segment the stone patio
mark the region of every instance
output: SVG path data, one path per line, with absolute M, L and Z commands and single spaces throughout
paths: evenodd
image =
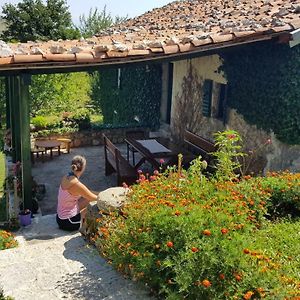
M 87 161 L 87 166 L 85 171 L 80 180 L 91 190 L 99 192 L 111 187 L 116 186 L 116 175 L 105 176 L 105 169 L 104 150 L 103 146 L 93 146 L 95 147 L 72 148 L 70 154 L 63 153 L 59 156 L 55 152 L 52 161 L 47 156 L 44 162 L 38 161 L 33 165 L 32 172 L 35 181 L 39 184 L 44 184 L 46 188 L 46 193 L 44 198 L 39 204 L 42 214 L 43 215 L 53 214 L 56 213 L 57 195 L 61 178 L 70 171 L 70 166 L 73 156 L 78 155 L 83 155 Z M 121 150 L 123 155 L 126 157 L 126 144 L 120 144 L 116 146 Z

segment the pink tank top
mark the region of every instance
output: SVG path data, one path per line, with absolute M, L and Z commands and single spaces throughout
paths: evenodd
M 62 219 L 66 219 L 71 218 L 78 214 L 80 211 L 79 212 L 78 200 L 81 196 L 75 196 L 69 193 L 69 191 L 67 190 L 62 189 L 61 185 L 60 185 L 58 194 L 58 198 L 57 213 L 59 218 Z

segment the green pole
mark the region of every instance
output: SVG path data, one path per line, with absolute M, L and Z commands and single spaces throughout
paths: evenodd
M 15 163 L 17 161 L 16 154 L 16 145 L 17 141 L 16 136 L 16 124 L 18 121 L 15 114 L 15 99 L 14 101 L 15 96 L 14 81 L 14 77 L 10 76 L 8 78 L 8 85 L 9 101 L 10 119 L 11 131 L 11 135 L 12 141 L 11 139 L 12 147 L 12 161 Z
M 10 108 L 10 98 L 9 79 L 7 76 L 5 79 L 5 87 L 6 103 L 6 129 L 11 128 L 11 122 L 10 117 L 11 119 Z
M 31 78 L 30 75 L 24 74 L 19 78 L 20 88 L 20 112 L 19 117 L 20 123 L 20 127 L 21 147 L 20 147 L 22 166 L 22 194 L 24 206 L 24 209 L 27 208 L 31 210 L 33 205 L 32 196 L 32 186 L 31 163 L 31 154 L 30 131 L 30 114 L 29 91 L 29 86 L 31 82 Z

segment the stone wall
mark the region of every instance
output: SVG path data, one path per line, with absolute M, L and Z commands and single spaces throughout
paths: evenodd
M 242 116 L 232 109 L 227 108 L 226 124 L 216 118 L 203 116 L 202 111 L 203 85 L 205 79 L 214 80 L 212 102 L 212 115 L 216 109 L 219 91 L 217 83 L 227 83 L 222 73 L 217 72 L 222 60 L 216 55 L 182 61 L 174 62 L 172 105 L 171 120 L 171 132 L 173 139 L 179 142 L 182 141 L 184 129 L 186 128 L 195 133 L 212 140 L 214 139 L 213 133 L 227 129 L 233 129 L 239 132 L 243 139 L 245 146 L 244 151 L 249 153 L 245 163 L 246 167 L 249 165 L 248 172 L 252 171 L 256 173 L 263 171 L 276 170 L 283 170 L 287 169 L 300 172 L 300 145 L 292 146 L 284 144 L 277 140 L 273 133 L 268 133 L 259 129 L 255 126 L 247 124 Z M 266 142 L 269 138 L 273 142 L 270 146 Z
M 104 134 L 114 143 L 123 143 L 126 136 L 126 132 L 129 131 L 140 130 L 144 130 L 149 132 L 149 128 L 141 127 L 133 127 L 131 128 L 112 128 L 108 129 L 90 130 L 82 131 L 60 135 L 52 135 L 47 137 L 46 139 L 68 138 L 71 139 L 71 148 L 81 147 L 86 146 L 97 146 L 103 144 L 103 139 L 102 135 Z

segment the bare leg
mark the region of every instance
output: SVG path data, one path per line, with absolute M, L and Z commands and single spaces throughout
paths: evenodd
M 80 198 L 78 202 L 80 212 L 81 216 L 81 223 L 80 228 L 79 230 L 81 234 L 86 235 L 85 222 L 86 213 L 87 209 L 86 208 L 89 202 L 89 201 L 83 198 Z

